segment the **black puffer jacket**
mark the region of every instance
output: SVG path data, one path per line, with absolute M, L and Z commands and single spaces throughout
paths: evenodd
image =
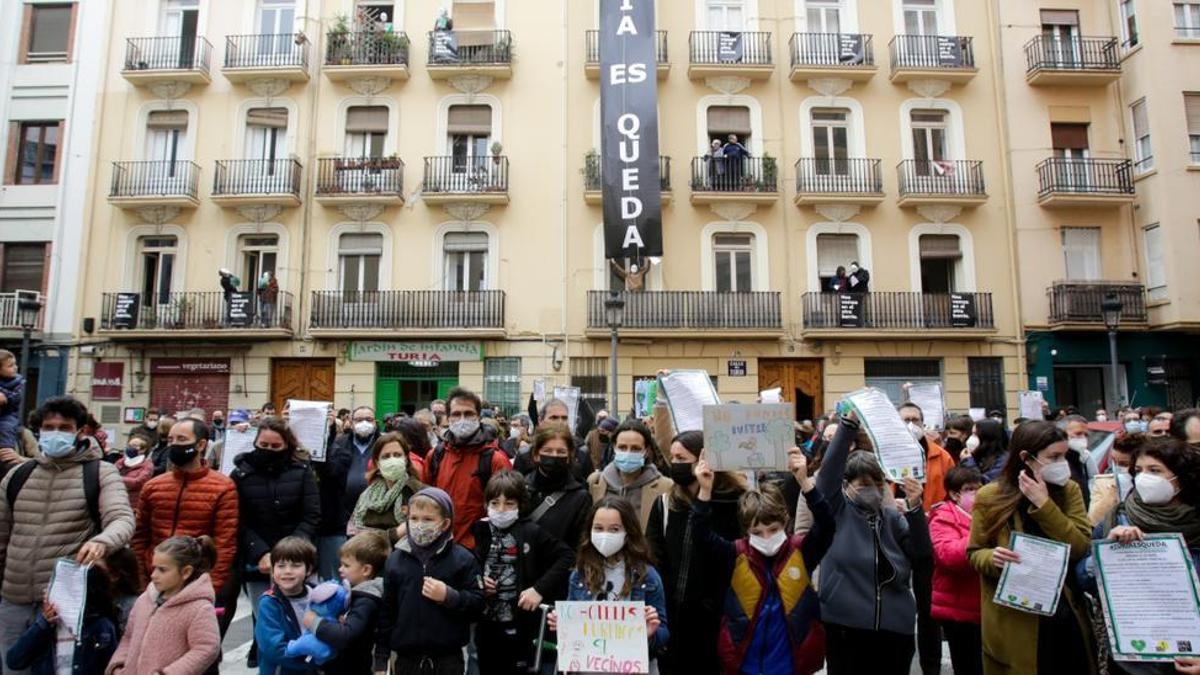
M 588 528 L 587 520 L 593 501 L 585 485 L 576 480 L 574 476 L 568 476 L 566 481 L 557 485 L 550 484 L 540 472 L 536 469 L 526 476 L 530 490 L 529 512 L 523 515 L 531 515 L 543 501 L 560 491 L 564 494 L 536 521 L 538 525 L 573 549 L 577 549 L 581 542 L 583 533 Z
M 318 536 L 341 535 L 346 533 L 347 524 L 361 491 L 361 487 L 366 484 L 365 478 L 360 477 L 358 490 L 348 493 L 347 488 L 349 474 L 357 451 L 353 445 L 354 433 L 344 433 L 339 435 L 331 442 L 325 462 L 315 462 L 313 466 L 318 478 L 321 509 L 321 518 L 318 530 Z M 370 445 L 380 436 L 377 430 L 370 438 Z
M 240 512 L 239 527 L 239 559 L 244 566 L 255 568 L 258 560 L 280 540 L 288 536 L 299 536 L 313 541 L 316 536 L 321 506 L 313 471 L 308 464 L 294 457 L 282 462 L 271 462 L 271 454 L 256 450 L 240 455 L 235 461 L 235 469 L 231 476 L 237 486 Z

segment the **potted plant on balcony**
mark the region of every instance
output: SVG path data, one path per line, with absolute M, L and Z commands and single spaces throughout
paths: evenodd
M 585 189 L 597 189 L 601 186 L 602 180 L 600 161 L 599 154 L 595 149 L 590 149 L 585 155 L 585 162 L 584 167 L 580 169 L 580 173 L 585 177 Z
M 491 145 L 490 148 L 494 164 L 499 165 L 502 152 L 503 152 L 503 147 L 501 143 L 495 140 Z
M 777 190 L 778 167 L 776 159 L 768 153 L 764 153 L 762 160 L 762 177 L 755 187 L 757 192 L 773 192 Z
M 349 16 L 344 13 L 340 13 L 335 16 L 334 22 L 329 32 L 329 41 L 330 61 L 342 65 L 352 65 L 352 59 L 349 35 L 351 31 Z
M 381 47 L 381 52 L 384 62 L 391 64 L 402 63 L 409 46 L 409 41 L 406 35 L 400 34 L 388 30 L 380 33 L 378 37 Z

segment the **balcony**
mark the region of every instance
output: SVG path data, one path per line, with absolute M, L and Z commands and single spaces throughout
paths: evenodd
M 1127 160 L 1080 158 L 1049 158 L 1037 165 L 1039 184 L 1038 203 L 1048 207 L 1112 207 L 1133 203 L 1135 196 L 1132 162 Z
M 712 77 L 734 76 L 757 80 L 768 80 L 774 71 L 770 32 L 743 32 L 693 31 L 689 36 L 689 79 L 700 80 Z
M 905 82 L 928 79 L 945 81 L 954 84 L 963 84 L 974 78 L 978 70 L 975 64 L 972 37 L 962 36 L 896 35 L 890 43 L 891 69 L 890 81 L 895 82 Z
M 1052 327 L 1090 327 L 1103 330 L 1105 326 L 1102 311 L 1102 303 L 1107 294 L 1115 294 L 1122 304 L 1121 327 L 1131 326 L 1144 327 L 1148 321 L 1144 284 L 1115 281 L 1056 281 L 1047 291 L 1050 307 L 1049 322 Z
M 259 205 L 296 206 L 300 205 L 300 193 L 302 166 L 296 159 L 267 159 L 263 160 L 225 160 L 216 162 L 212 200 L 217 203 L 231 207 Z
M 150 86 L 166 83 L 208 84 L 211 80 L 210 69 L 212 46 L 204 37 L 187 38 L 177 37 L 151 37 L 147 38 L 130 38 L 126 40 L 126 50 L 122 73 L 124 79 L 135 86 Z
M 599 30 L 588 30 L 586 34 L 585 53 L 585 76 L 589 79 L 600 79 Z M 667 31 L 659 30 L 656 34 L 656 45 L 657 77 L 661 80 L 668 76 L 670 69 L 668 53 L 668 44 Z
M 364 78 L 383 78 L 401 80 L 409 79 L 408 63 L 410 42 L 406 34 L 402 32 L 379 31 L 331 32 L 327 36 L 327 46 L 323 72 L 330 81 L 340 82 Z
M 504 291 L 349 291 L 326 290 L 313 291 L 309 333 L 315 337 L 377 336 L 388 337 L 403 335 L 426 337 L 505 337 L 505 295 Z
M 622 293 L 625 304 L 621 335 L 629 337 L 690 337 L 707 338 L 752 337 L 777 338 L 783 334 L 780 292 L 753 292 L 743 293 L 700 291 L 642 291 Z M 589 291 L 588 296 L 588 335 L 594 337 L 608 336 L 610 332 L 605 313 L 605 301 L 612 295 L 606 291 Z
M 22 301 L 35 300 L 43 306 L 38 312 L 32 326 L 32 332 L 36 334 L 44 330 L 44 318 L 46 299 L 40 292 L 31 290 L 17 290 L 8 292 L 0 292 L 0 335 L 12 338 L 17 338 L 23 330 L 21 306 Z
M 797 180 L 795 201 L 796 205 L 837 204 L 876 205 L 884 199 L 881 165 L 881 160 L 860 158 L 803 158 L 798 160 L 795 166 Z
M 1089 86 L 1093 85 L 1102 86 L 1117 81 L 1121 74 L 1121 58 L 1117 39 L 1112 37 L 1084 37 L 1065 40 L 1046 35 L 1040 35 L 1030 40 L 1024 47 L 1027 66 L 1026 77 L 1028 83 L 1035 86 L 1080 85 Z
M 404 204 L 404 163 L 398 158 L 367 158 L 327 157 L 318 159 L 317 170 L 316 200 L 322 204 L 333 205 L 352 203 Z
M 583 170 L 585 189 L 585 203 L 597 205 L 602 203 L 603 176 L 599 154 L 592 152 L 585 155 L 585 165 Z M 662 203 L 670 203 L 672 196 L 670 175 L 671 157 L 659 156 L 659 163 L 661 198 Z
M 494 79 L 509 79 L 512 75 L 512 33 L 507 30 L 487 30 L 451 31 L 432 31 L 428 33 L 428 56 L 427 69 L 432 79 L 441 80 L 470 75 L 482 76 Z
M 296 82 L 309 80 L 309 42 L 303 32 L 282 34 L 236 35 L 227 36 L 224 66 L 222 72 L 230 82 L 241 83 L 257 80 L 279 80 Z
M 882 334 L 910 334 L 931 338 L 958 338 L 992 334 L 995 330 L 991 293 L 931 293 L 909 292 L 829 293 L 808 292 L 803 295 L 803 333 L 807 336 L 826 334 L 831 337 L 872 339 Z
M 123 208 L 138 209 L 149 207 L 195 208 L 198 204 L 198 183 L 200 168 L 194 161 L 177 160 L 173 161 L 126 161 L 114 162 L 109 197 L 109 203 Z
M 509 200 L 509 162 L 507 157 L 496 155 L 485 157 L 469 157 L 441 156 L 424 158 L 424 174 L 422 186 L 422 199 L 431 204 L 455 202 L 478 202 L 488 204 L 507 204 Z
M 874 58 L 873 37 L 867 34 L 808 33 L 795 33 L 789 41 L 789 51 L 791 59 L 790 79 L 794 82 L 801 82 L 816 78 L 834 77 L 856 81 L 867 81 L 873 77 L 877 69 Z
M 759 204 L 774 203 L 778 198 L 778 166 L 774 157 L 730 158 L 713 158 L 701 156 L 693 158 L 691 168 L 691 203 L 696 204 L 708 204 L 722 202 L 745 202 Z
M 899 206 L 949 205 L 965 207 L 972 207 L 986 202 L 987 198 L 981 161 L 948 160 L 905 160 L 898 165 L 899 185 Z
M 158 293 L 116 292 L 103 293 L 99 332 L 113 340 L 160 340 L 168 338 L 223 340 L 235 341 L 250 338 L 284 338 L 292 336 L 293 300 L 290 293 L 280 291 L 274 303 L 263 302 L 255 291 L 235 292 L 228 301 L 222 291 L 206 292 L 162 292 Z

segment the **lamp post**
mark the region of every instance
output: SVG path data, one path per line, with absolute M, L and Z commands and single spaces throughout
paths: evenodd
M 1110 357 L 1110 393 L 1108 397 L 1107 406 L 1114 415 L 1119 404 L 1118 393 L 1119 382 L 1118 373 L 1117 344 L 1117 333 L 1123 308 L 1123 304 L 1115 293 L 1106 293 L 1101 305 L 1101 311 L 1104 323 L 1108 333 Z
M 22 330 L 22 337 L 20 371 L 24 377 L 29 378 L 31 340 L 32 332 L 36 325 L 38 316 L 43 305 L 38 293 L 18 291 L 17 296 L 17 317 Z M 22 401 L 28 401 L 29 397 L 25 397 Z M 25 413 L 23 404 L 21 414 Z
M 619 416 L 618 395 L 618 346 L 619 330 L 623 323 L 625 306 L 625 300 L 620 292 L 612 291 L 604 303 L 606 320 L 611 332 L 611 351 L 610 355 L 611 373 L 610 390 L 611 394 L 610 409 Z

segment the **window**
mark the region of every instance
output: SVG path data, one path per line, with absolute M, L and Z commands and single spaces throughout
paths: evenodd
M 914 35 L 931 36 L 938 35 L 938 22 L 936 0 L 904 0 L 902 7 L 904 23 L 904 32 L 908 35 Z
M 1154 169 L 1154 161 L 1146 100 L 1142 98 L 1131 105 L 1131 111 L 1135 144 L 1135 170 L 1139 172 L 1146 172 Z
M 808 33 L 817 33 L 836 34 L 841 32 L 840 11 L 840 0 L 806 0 L 805 6 L 807 24 L 806 28 Z
M 1184 97 L 1186 122 L 1190 145 L 1190 160 L 1192 164 L 1200 164 L 1200 93 L 1185 93 Z
M 1190 1 L 1188 2 L 1175 2 L 1174 6 L 1176 37 L 1182 39 L 1200 39 L 1200 2 Z
M 476 291 L 487 290 L 487 278 L 488 238 L 487 232 L 447 232 L 444 237 L 443 242 L 445 278 L 444 283 L 446 291 Z
M 238 245 L 241 255 L 240 278 L 246 291 L 254 290 L 259 279 L 266 272 L 276 275 L 277 262 L 279 247 L 279 237 L 275 235 L 250 234 L 239 236 Z
M 143 306 L 170 304 L 175 264 L 178 253 L 178 239 L 173 236 L 149 236 L 138 239 L 138 247 L 140 263 L 141 302 Z
M 340 289 L 349 302 L 359 302 L 358 293 L 370 293 L 380 290 L 380 268 L 383 252 L 383 235 L 376 233 L 349 233 L 340 235 L 338 252 L 339 264 L 338 274 Z
M 1089 124 L 1051 123 L 1052 144 L 1055 158 L 1062 160 L 1054 170 L 1055 189 L 1086 191 L 1094 185 L 1091 166 L 1085 161 L 1089 154 L 1089 144 L 1088 140 Z
M 522 411 L 521 390 L 521 359 L 517 357 L 505 357 L 501 358 L 484 358 L 484 387 L 483 398 L 492 405 L 499 406 L 507 418 Z
M 570 385 L 580 389 L 581 404 L 584 399 L 589 403 L 593 411 L 609 408 L 607 401 L 608 383 L 608 359 L 601 357 L 577 357 L 570 360 L 571 376 Z M 551 383 L 547 382 L 548 395 L 552 389 Z
M 356 106 L 348 108 L 346 125 L 345 156 L 360 158 L 383 158 L 389 123 L 389 109 L 384 106 Z
M 1161 225 L 1156 223 L 1145 227 L 1143 232 L 1146 263 L 1146 281 L 1148 298 L 1153 301 L 1166 300 L 1168 296 L 1167 279 L 1165 265 L 1164 245 Z
M 274 161 L 286 154 L 286 138 L 288 122 L 288 112 L 286 108 L 274 107 L 270 108 L 256 108 L 248 110 L 246 132 L 246 159 L 264 160 L 263 165 L 273 170 Z
M 812 109 L 811 120 L 815 161 L 815 170 L 818 175 L 847 175 L 849 171 L 848 152 L 850 111 L 845 109 Z
M 146 152 L 146 160 L 173 163 L 186 157 L 186 142 L 188 127 L 188 114 L 186 110 L 156 110 L 150 112 L 147 119 Z M 169 170 L 173 174 L 174 168 L 169 166 Z
M 1135 0 L 1119 0 L 1119 5 L 1121 21 L 1122 35 L 1124 39 L 1124 46 L 1128 48 L 1135 46 L 1139 43 L 1139 37 L 1138 28 L 1134 3 Z
M 369 25 L 378 22 L 386 26 L 396 24 L 395 3 L 391 0 L 360 0 L 357 4 L 357 14 L 360 23 Z
M 1044 40 L 1043 48 L 1045 52 L 1043 58 L 1066 67 L 1081 62 L 1079 38 L 1079 19 L 1078 12 L 1074 10 L 1041 10 L 1042 35 Z
M 730 31 L 735 32 L 745 30 L 746 18 L 745 13 L 744 0 L 706 0 L 707 14 L 707 29 L 711 31 Z
M 734 134 L 743 145 L 748 145 L 748 140 L 752 133 L 750 109 L 744 106 L 710 106 L 707 110 L 707 127 L 709 140 L 719 140 L 723 143 L 727 141 L 729 135 Z
M 6 243 L 0 246 L 0 252 L 3 262 L 0 272 L 0 292 L 9 293 L 20 290 L 42 291 L 46 265 L 46 256 L 48 244 L 39 242 L 37 243 Z
M 970 408 L 981 408 L 989 412 L 993 410 L 1006 411 L 1003 365 L 1003 359 L 999 357 L 968 357 L 969 403 Z
M 948 115 L 946 111 L 933 109 L 924 110 L 918 109 L 911 112 L 910 119 L 913 137 L 913 148 L 916 174 L 922 176 L 941 175 L 940 163 L 948 159 Z
M 259 0 L 257 17 L 259 34 L 263 36 L 276 36 L 275 39 L 261 39 L 258 43 L 260 54 L 265 55 L 275 54 L 284 57 L 290 55 L 294 47 L 293 38 L 296 22 L 296 12 L 293 0 Z
M 11 174 L 13 184 L 52 184 L 57 182 L 57 172 L 60 136 L 62 123 L 58 121 L 31 121 L 12 124 L 16 142 L 15 167 Z
M 195 47 L 198 30 L 199 0 L 168 0 L 163 7 L 163 14 L 161 20 L 161 35 L 165 37 L 175 37 L 179 38 L 177 47 L 178 51 L 178 67 L 182 69 L 190 69 L 194 67 Z
M 716 292 L 749 292 L 753 290 L 752 283 L 753 276 L 752 267 L 754 236 L 749 234 L 716 234 L 713 238 L 713 253 L 715 264 Z
M 488 154 L 492 130 L 492 111 L 489 105 L 452 105 L 448 112 L 448 141 L 454 172 L 465 172 L 470 168 L 474 170 L 485 170 L 489 165 L 485 160 Z
M 494 0 L 453 0 L 452 11 L 451 15 L 454 22 L 454 28 L 456 32 L 467 31 L 490 31 L 496 29 L 496 12 Z
M 906 400 L 901 387 L 906 383 L 919 384 L 942 383 L 941 363 L 940 359 L 864 359 L 865 385 L 882 389 L 894 403 Z
M 27 30 L 28 40 L 20 62 L 27 63 L 67 62 L 69 57 L 72 38 L 71 32 L 74 5 L 70 4 L 27 4 Z
M 1093 281 L 1101 278 L 1100 229 L 1093 227 L 1065 227 L 1060 230 L 1064 255 L 1066 279 L 1076 281 Z
M 829 292 L 833 290 L 831 282 L 835 277 L 839 267 L 843 268 L 848 266 L 851 262 L 859 259 L 859 237 L 854 234 L 838 234 L 826 233 L 817 235 L 817 260 L 818 274 L 822 291 Z
M 950 293 L 957 291 L 958 270 L 963 258 L 959 237 L 955 235 L 927 234 L 919 236 L 921 280 L 921 291 L 925 293 Z

